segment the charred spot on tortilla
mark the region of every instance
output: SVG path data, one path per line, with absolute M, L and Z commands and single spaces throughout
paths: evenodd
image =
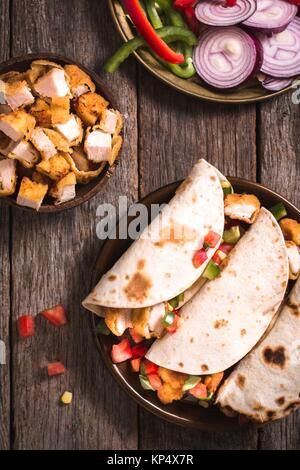
M 272 225 L 273 227 L 277 227 L 276 223 L 273 221 L 272 220 Z
M 260 289 L 260 287 L 258 286 L 256 286 L 256 290 L 259 291 Z
M 112 282 L 116 280 L 117 278 L 117 276 L 113 274 L 111 274 L 108 278 L 109 281 Z
M 292 299 L 288 299 L 287 304 L 287 305 L 289 308 L 292 314 L 296 316 L 299 316 L 300 312 L 300 306 L 295 304 L 290 300 Z
M 240 374 L 238 374 L 237 377 L 236 382 L 237 386 L 241 389 L 243 389 L 245 384 L 246 378 L 244 375 Z
M 267 417 L 270 419 L 275 418 L 273 417 L 277 414 L 275 413 L 277 412 L 270 410 L 268 411 L 267 412 Z
M 182 368 L 184 367 L 184 365 L 181 361 L 179 364 L 178 362 L 178 366 Z
M 204 372 L 205 372 L 209 369 L 207 365 L 206 364 L 202 364 L 201 366 L 201 370 Z
M 243 336 L 246 335 L 246 329 L 242 329 L 240 333 L 242 337 Z
M 214 323 L 214 327 L 215 329 L 219 329 L 219 328 L 227 326 L 228 322 L 228 320 L 222 319 L 220 320 L 216 320 Z
M 193 194 L 192 198 L 192 202 L 195 203 L 197 202 L 197 195 L 195 194 Z
M 145 298 L 147 298 L 148 291 L 152 287 L 152 283 L 149 277 L 137 271 L 132 277 L 127 285 L 124 289 L 124 292 L 129 301 L 133 300 L 139 302 L 143 302 Z
M 179 194 L 185 191 L 193 182 L 192 178 L 189 175 L 189 178 L 188 176 L 184 182 L 183 180 L 183 182 L 179 187 L 176 192 L 176 194 Z
M 193 343 L 194 342 L 194 338 L 192 336 L 190 339 L 190 343 Z
M 285 397 L 281 396 L 283 397 L 280 397 L 275 400 L 276 404 L 280 406 L 284 405 L 285 401 Z
M 211 177 L 210 175 L 210 179 L 213 181 L 216 181 L 216 177 L 213 175 Z
M 285 413 L 286 412 L 288 412 L 297 408 L 300 406 L 300 401 L 294 401 L 290 403 L 284 408 Z
M 130 278 L 129 274 L 128 276 L 127 274 L 125 277 L 126 280 L 129 280 Z
M 146 264 L 146 260 L 144 259 L 140 259 L 142 260 L 139 260 L 137 264 L 137 268 L 139 271 L 143 270 Z
M 266 347 L 263 352 L 264 361 L 268 364 L 272 366 L 283 368 L 286 362 L 285 349 L 283 346 L 279 346 L 274 350 L 270 347 Z

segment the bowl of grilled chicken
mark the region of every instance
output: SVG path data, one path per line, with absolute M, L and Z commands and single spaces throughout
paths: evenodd
M 30 211 L 47 212 L 56 212 L 72 208 L 85 202 L 98 193 L 113 173 L 118 161 L 123 142 L 122 134 L 123 118 L 111 93 L 97 75 L 80 64 L 66 58 L 48 53 L 32 54 L 3 63 L 0 67 L 0 197 L 10 204 Z

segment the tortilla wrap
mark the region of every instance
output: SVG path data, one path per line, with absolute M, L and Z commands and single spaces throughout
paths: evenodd
M 167 334 L 153 344 L 146 356 L 151 361 L 168 369 L 194 375 L 212 374 L 226 370 L 246 355 L 264 334 L 284 297 L 289 275 L 288 259 L 282 232 L 276 220 L 268 210 L 262 207 L 256 221 L 244 235 L 228 257 L 227 262 L 219 277 L 208 283 L 181 309 L 181 317 L 185 320 L 175 334 Z
M 103 315 L 101 307 L 132 309 L 149 307 L 171 299 L 185 291 L 200 277 L 217 248 L 219 244 L 213 249 L 208 249 L 208 260 L 198 268 L 194 267 L 193 260 L 195 252 L 202 248 L 205 237 L 211 229 L 222 237 L 224 226 L 224 211 L 223 192 L 218 171 L 204 160 L 200 160 L 195 165 L 190 175 L 179 188 L 171 201 L 143 232 L 139 239 L 135 241 L 111 269 L 105 274 L 89 296 L 83 302 L 84 307 L 99 315 Z
M 266 338 L 246 357 L 240 363 L 227 379 L 219 391 L 217 398 L 217 402 L 226 414 L 233 411 L 246 415 L 251 419 L 262 423 L 284 417 L 300 406 L 299 394 L 300 390 L 300 278 L 295 285 L 288 299 L 282 309 L 274 327 Z

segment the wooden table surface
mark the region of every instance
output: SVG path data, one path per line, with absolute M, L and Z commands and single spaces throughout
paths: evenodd
M 117 74 L 109 76 L 101 72 L 103 62 L 122 43 L 109 15 L 106 0 L 0 0 L 0 59 L 4 60 L 30 52 L 51 51 L 76 59 L 100 74 L 116 95 L 126 116 L 125 144 L 120 165 L 103 193 L 84 205 L 61 215 L 39 215 L 12 209 L 0 204 L 1 223 L 0 232 L 0 297 L 1 301 L 0 336 L 7 348 L 7 364 L 0 367 L 0 448 L 27 449 L 300 449 L 300 413 L 295 413 L 288 418 L 260 429 L 233 433 L 209 433 L 185 429 L 163 422 L 138 407 L 116 384 L 104 366 L 97 351 L 90 331 L 88 315 L 79 305 L 89 290 L 92 267 L 101 247 L 96 235 L 96 207 L 103 202 L 116 203 L 120 194 L 125 195 L 132 201 L 170 182 L 184 177 L 198 158 L 206 158 L 226 174 L 259 181 L 276 190 L 300 207 L 300 172 L 299 107 L 292 103 L 291 95 L 287 94 L 263 104 L 236 106 L 213 105 L 184 96 L 162 84 L 130 58 Z M 57 330 L 38 319 L 39 335 L 22 343 L 18 338 L 15 320 L 24 312 L 34 313 L 57 303 L 67 305 L 70 321 L 68 328 Z M 43 369 L 48 361 L 60 359 L 68 366 L 68 375 L 51 380 L 44 378 Z M 66 388 L 74 392 L 73 406 L 63 408 L 58 405 L 59 396 Z

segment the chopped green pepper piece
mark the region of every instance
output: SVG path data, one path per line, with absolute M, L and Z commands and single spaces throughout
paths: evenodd
M 217 264 L 212 261 L 210 261 L 207 266 L 203 274 L 203 277 L 209 280 L 212 280 L 219 276 L 220 272 L 220 268 Z
M 147 377 L 143 376 L 144 375 L 139 375 L 140 385 L 141 383 L 142 388 L 146 390 L 150 390 L 154 391 L 154 389 L 151 385 Z
M 151 23 L 155 30 L 163 27 L 163 24 L 158 13 L 157 7 L 155 4 L 155 0 L 146 0 L 146 5 L 147 13 Z
M 201 378 L 197 376 L 193 376 L 191 374 L 184 384 L 182 389 L 184 392 L 189 390 L 195 387 L 201 380 Z
M 232 245 L 236 244 L 239 240 L 241 236 L 239 226 L 234 226 L 227 230 L 224 230 L 223 237 L 224 242 Z
M 270 211 L 276 219 L 278 221 L 287 216 L 287 212 L 285 207 L 283 203 L 278 203 L 278 204 L 270 208 Z
M 233 194 L 233 188 L 229 181 L 222 181 L 221 184 L 223 191 L 223 192 L 225 196 L 229 194 Z
M 174 313 L 170 312 L 167 312 L 164 316 L 162 321 L 164 326 L 167 327 L 171 326 L 173 324 L 175 317 Z
M 207 401 L 205 402 L 211 401 L 211 400 L 213 397 L 213 393 L 211 392 L 209 392 L 208 396 L 205 398 L 201 398 L 200 401 Z
M 103 320 L 99 320 L 101 321 L 97 324 L 96 329 L 97 333 L 103 335 L 107 336 L 110 335 L 111 332 L 105 323 L 105 321 Z

